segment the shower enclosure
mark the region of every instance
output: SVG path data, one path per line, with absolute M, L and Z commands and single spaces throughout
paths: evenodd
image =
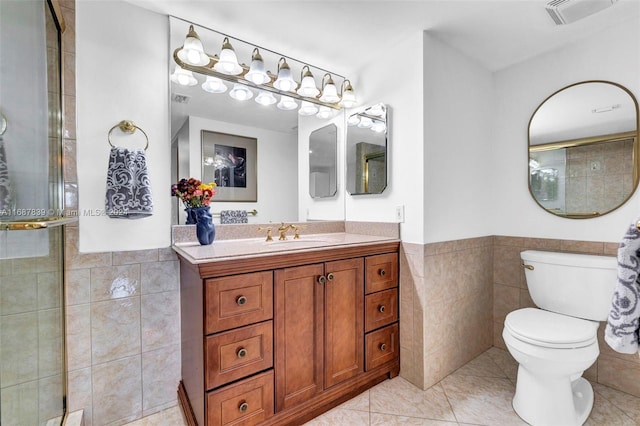
M 3 426 L 60 425 L 65 413 L 64 276 L 64 224 L 74 220 L 64 216 L 62 195 L 61 72 L 61 36 L 64 26 L 56 0 L 0 0 L 0 132 L 0 422 Z

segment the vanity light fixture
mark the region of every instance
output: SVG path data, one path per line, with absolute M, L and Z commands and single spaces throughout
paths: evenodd
M 385 107 L 381 104 L 376 104 L 366 110 L 365 113 L 372 116 L 378 117 L 382 117 L 385 113 Z
M 262 57 L 259 52 L 258 48 L 255 48 L 252 55 L 252 59 L 249 71 L 247 73 L 244 78 L 257 85 L 265 84 L 271 80 L 271 79 L 266 72 L 264 62 Z
M 278 108 L 282 110 L 291 110 L 295 109 L 299 106 L 298 105 L 296 101 L 290 97 L 283 95 L 282 94 L 280 101 L 279 103 L 278 101 L 277 108 Z
M 222 49 L 220 53 L 220 56 L 217 62 L 212 69 L 223 74 L 230 75 L 238 75 L 243 72 L 243 68 L 238 64 L 237 57 L 234 50 L 229 41 L 228 37 L 225 37 L 223 41 Z
M 300 115 L 307 116 L 316 114 L 319 110 L 318 107 L 310 102 L 306 101 L 302 101 L 301 104 L 300 108 L 298 112 Z
M 337 93 L 337 89 L 333 81 L 332 77 L 330 73 L 326 73 L 323 77 L 322 96 L 318 99 L 323 102 L 334 103 L 340 101 L 340 98 Z M 328 79 L 325 78 L 328 77 Z
M 170 77 L 171 81 L 180 85 L 185 86 L 193 86 L 197 84 L 197 81 L 192 72 L 184 69 L 177 64 L 174 71 Z
M 229 94 L 232 98 L 241 101 L 245 101 L 251 99 L 253 96 L 253 92 L 247 87 L 239 83 L 235 83 L 232 89 Z
M 207 76 L 205 82 L 201 85 L 202 89 L 210 93 L 223 93 L 227 91 L 227 87 L 225 83 L 220 79 L 216 77 L 211 76 Z
M 273 94 L 269 92 L 265 91 L 260 91 L 258 95 L 256 96 L 255 101 L 259 104 L 264 106 L 268 106 L 273 104 L 277 102 L 277 100 Z
M 360 118 L 357 114 L 353 114 L 348 118 L 347 123 L 350 126 L 355 126 L 359 124 L 360 122 Z
M 297 83 L 293 80 L 291 70 L 284 57 L 281 57 L 278 64 L 278 75 L 276 80 L 273 84 L 274 87 L 278 89 L 283 91 L 288 92 L 295 90 Z
M 362 128 L 371 128 L 373 124 L 373 120 L 370 118 L 366 116 L 362 116 L 360 119 L 359 124 L 358 122 L 357 127 Z
M 384 122 L 382 121 L 374 120 L 371 126 L 371 130 L 375 132 L 380 133 L 384 132 L 386 130 L 386 126 Z
M 229 83 L 233 83 L 233 89 L 228 93 L 236 99 L 250 99 L 256 94 L 255 101 L 262 105 L 270 105 L 276 103 L 278 108 L 288 110 L 302 107 L 301 115 L 315 115 L 319 118 L 331 118 L 333 110 L 356 106 L 355 94 L 350 81 L 340 75 L 312 65 L 303 63 L 275 52 L 243 41 L 207 28 L 199 28 L 223 37 L 222 48 L 218 55 L 206 53 L 201 40 L 191 23 L 185 22 L 189 27 L 189 31 L 182 46 L 174 50 L 173 58 L 178 66 L 171 77 L 171 81 L 184 85 L 196 85 L 197 81 L 192 72 L 207 77 L 202 86 L 203 90 L 213 93 L 227 92 Z M 250 66 L 240 63 L 231 42 L 235 45 L 241 44 L 240 52 L 252 51 Z M 267 60 L 272 61 L 278 60 L 277 75 L 267 71 L 265 65 Z M 318 87 L 313 74 L 325 73 L 321 83 Z M 297 81 L 292 76 L 299 71 L 301 80 Z M 280 95 L 279 103 L 274 95 Z M 257 88 L 258 92 L 252 91 Z
M 320 92 L 318 88 L 316 87 L 316 83 L 312 73 L 306 64 L 301 71 L 301 81 L 300 86 L 297 91 L 298 94 L 305 97 L 316 97 Z
M 204 51 L 202 43 L 198 35 L 195 31 L 193 25 L 190 25 L 188 34 L 182 47 L 177 54 L 181 60 L 191 65 L 202 66 L 209 64 L 210 60 L 209 56 Z

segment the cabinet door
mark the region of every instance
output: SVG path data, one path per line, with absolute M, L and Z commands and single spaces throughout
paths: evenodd
M 325 389 L 354 376 L 363 371 L 364 357 L 364 324 L 364 263 L 362 258 L 326 263 L 325 268 L 326 283 L 325 288 Z
M 275 316 L 274 320 L 275 332 L 276 411 L 291 407 L 311 398 L 323 390 L 323 317 L 324 303 L 323 299 L 324 285 L 319 282 L 319 277 L 324 277 L 324 269 L 322 264 L 317 264 L 278 270 L 275 271 Z

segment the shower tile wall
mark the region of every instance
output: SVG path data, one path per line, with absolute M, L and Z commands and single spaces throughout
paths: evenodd
M 63 358 L 61 341 L 63 332 L 61 318 L 61 263 L 58 255 L 44 257 L 6 259 L 0 260 L 0 399 L 1 414 L 0 424 L 14 425 L 17 419 L 24 424 L 44 424 L 48 420 L 59 416 L 61 412 L 61 400 L 57 398 L 41 398 L 40 395 L 58 395 L 62 386 L 62 362 Z M 49 232 L 50 253 L 59 253 L 59 246 L 62 235 L 59 228 L 52 228 Z
M 78 225 L 67 226 L 65 236 L 67 350 L 68 376 L 68 411 L 84 409 L 84 426 L 120 425 L 177 404 L 176 391 L 180 376 L 180 325 L 178 261 L 171 248 L 128 252 L 78 253 Z M 75 126 L 75 0 L 62 0 L 61 5 L 67 28 L 63 36 L 63 80 L 64 122 L 63 143 L 65 195 L 65 209 L 70 216 L 77 213 L 76 142 Z
M 494 295 L 493 310 L 493 346 L 506 349 L 502 336 L 502 332 L 505 316 L 510 312 L 520 308 L 534 306 L 528 291 L 519 253 L 526 249 L 531 249 L 616 256 L 619 243 L 576 241 L 497 236 L 494 241 L 493 290 Z M 585 372 L 586 378 L 636 396 L 640 396 L 640 360 L 637 355 L 628 355 L 617 353 L 610 349 L 603 339 L 603 324 L 599 330 L 600 355 L 595 365 Z

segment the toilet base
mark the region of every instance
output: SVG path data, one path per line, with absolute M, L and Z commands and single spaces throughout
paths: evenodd
M 555 377 L 541 376 L 535 377 L 520 365 L 518 371 L 516 391 L 513 401 L 513 407 L 516 413 L 525 421 L 534 426 L 578 426 L 583 424 L 589 415 L 593 406 L 594 396 L 592 387 L 586 379 L 580 377 L 573 381 L 568 377 Z

